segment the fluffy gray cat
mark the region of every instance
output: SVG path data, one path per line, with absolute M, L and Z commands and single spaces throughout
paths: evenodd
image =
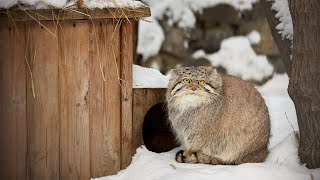
M 268 153 L 267 146 L 269 142 L 270 130 L 270 122 L 268 110 L 263 99 L 257 90 L 248 82 L 233 76 L 221 76 L 214 67 L 185 67 L 172 70 L 166 97 L 169 119 L 172 128 L 178 141 L 186 150 L 180 151 L 176 154 L 176 161 L 183 163 L 226 164 L 238 164 L 250 162 L 260 162 L 264 161 Z

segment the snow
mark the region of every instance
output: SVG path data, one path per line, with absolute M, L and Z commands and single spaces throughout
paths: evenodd
M 271 120 L 271 136 L 269 146 L 269 148 L 272 148 L 288 135 L 294 131 L 298 131 L 298 127 L 296 114 L 295 107 L 292 101 L 289 97 L 287 90 L 288 85 L 289 81 L 287 74 L 278 75 L 280 74 L 275 74 L 272 79 L 262 86 L 257 88 L 262 95 L 268 108 Z
M 132 7 L 134 8 L 139 7 L 144 5 L 139 1 L 131 0 L 84 0 L 84 6 L 85 6 L 92 9 L 94 8 L 98 8 L 102 9 L 106 7 L 112 8 L 119 7 Z
M 168 77 L 164 76 L 159 70 L 155 69 L 142 67 L 137 65 L 133 65 L 133 88 L 167 88 L 169 80 Z
M 255 30 L 252 31 L 246 36 L 252 45 L 253 44 L 259 44 L 261 41 L 261 36 L 259 32 Z
M 145 3 L 148 4 L 151 9 L 152 15 L 154 17 L 157 19 L 161 19 L 165 16 L 169 17 L 169 21 L 170 25 L 175 24 L 182 28 L 190 28 L 194 27 L 196 20 L 194 13 L 197 12 L 202 12 L 204 8 L 214 6 L 220 4 L 228 4 L 232 6 L 238 10 L 244 10 L 251 9 L 253 4 L 259 0 L 196 0 L 198 1 L 192 0 L 174 0 L 176 1 L 168 0 L 161 0 L 163 1 L 155 0 L 144 0 Z
M 220 66 L 226 69 L 228 74 L 238 76 L 246 80 L 260 81 L 269 77 L 273 74 L 273 68 L 271 64 L 267 60 L 266 56 L 261 55 L 257 55 L 251 46 L 250 40 L 255 42 L 259 39 L 256 33 L 254 32 L 249 34 L 249 38 L 242 36 L 237 36 L 228 38 L 222 41 L 220 49 L 218 52 L 211 54 L 207 54 L 202 50 L 196 51 L 193 55 L 194 58 L 200 58 L 202 57 L 208 59 L 215 68 Z
M 5 8 L 6 9 L 11 7 L 15 5 L 15 3 L 16 5 L 18 0 L 1 0 L 0 3 L 0 8 Z
M 150 7 L 151 11 L 151 17 L 147 20 L 154 23 L 148 23 L 140 20 L 139 27 L 139 31 L 138 46 L 138 53 L 143 54 L 143 60 L 145 60 L 150 56 L 158 54 L 161 46 L 164 39 L 164 34 L 162 30 L 157 21 L 163 19 L 164 16 L 168 17 L 168 21 L 169 25 L 177 24 L 179 28 L 180 27 L 184 29 L 189 29 L 194 27 L 196 23 L 196 18 L 194 13 L 201 13 L 205 7 L 211 7 L 220 4 L 228 4 L 232 6 L 236 9 L 241 11 L 242 10 L 252 9 L 252 5 L 259 0 L 144 0 L 145 3 Z
M 294 135 L 291 134 L 286 138 L 276 147 L 270 150 L 270 154 L 265 163 L 248 163 L 235 166 L 217 165 L 218 166 L 199 164 L 188 164 L 175 162 L 174 157 L 178 149 L 174 149 L 168 152 L 159 154 L 148 151 L 144 146 L 138 148 L 131 165 L 126 169 L 118 173 L 118 175 L 100 178 L 96 179 L 103 180 L 172 180 L 180 179 L 189 180 L 208 180 L 215 179 L 232 180 L 236 179 L 255 180 L 310 180 L 311 173 L 315 179 L 320 179 L 320 169 L 316 170 L 309 170 L 305 167 L 298 164 L 297 153 L 297 144 Z M 294 149 L 291 151 L 285 151 L 288 147 Z
M 276 11 L 277 12 L 275 16 L 275 17 L 279 19 L 280 23 L 276 26 L 276 30 L 277 29 L 279 34 L 281 34 L 282 38 L 285 39 L 293 40 L 293 29 L 292 18 L 290 13 L 288 4 L 288 0 L 273 0 L 274 3 L 273 4 L 271 8 L 271 9 Z
M 62 8 L 61 9 L 74 6 L 76 4 L 76 0 L 1 0 L 0 3 L 0 8 L 4 8 L 7 9 L 15 5 L 22 5 L 31 6 L 32 8 L 39 9 L 46 9 L 50 7 L 58 8 Z M 117 7 L 124 8 L 129 7 L 134 8 L 144 6 L 144 4 L 139 1 L 131 0 L 84 0 L 82 5 L 88 8 L 101 8 L 99 9 L 106 8 L 112 8 Z
M 297 121 L 293 104 L 287 93 L 288 79 L 287 74 L 275 74 L 272 79 L 262 86 L 257 88 L 264 98 L 268 107 L 271 117 L 271 135 L 269 149 L 270 152 L 265 162 L 261 163 L 248 163 L 235 166 L 229 165 L 215 165 L 193 164 L 177 163 L 175 160 L 175 153 L 181 148 L 176 148 L 171 151 L 157 154 L 148 150 L 143 146 L 138 148 L 130 166 L 121 171 L 116 175 L 97 178 L 97 180 L 174 180 L 178 179 L 193 180 L 207 180 L 215 179 L 232 180 L 236 179 L 257 180 L 303 180 L 320 179 L 320 168 L 311 170 L 307 169 L 304 165 L 299 165 L 298 150 L 298 143 L 294 131 L 298 131 Z
M 158 22 L 154 19 L 150 18 L 151 21 L 147 21 L 141 20 L 139 23 L 139 27 L 138 38 L 139 36 L 138 42 L 137 53 L 142 54 L 143 54 L 143 58 L 144 60 L 152 56 L 156 55 L 159 51 L 164 40 L 164 33 L 161 27 Z

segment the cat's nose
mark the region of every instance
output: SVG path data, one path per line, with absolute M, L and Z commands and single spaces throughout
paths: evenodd
M 190 90 L 195 91 L 200 89 L 199 86 L 195 85 L 193 85 L 189 87 Z

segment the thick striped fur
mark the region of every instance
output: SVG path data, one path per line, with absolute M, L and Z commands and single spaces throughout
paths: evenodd
M 233 76 L 220 76 L 213 67 L 185 67 L 172 70 L 169 84 L 166 96 L 169 119 L 172 128 L 175 133 L 176 138 L 182 145 L 185 149 L 176 153 L 176 158 L 177 162 L 194 163 L 217 164 L 238 164 L 250 162 L 260 162 L 264 161 L 268 153 L 267 146 L 269 141 L 270 131 L 270 122 L 267 108 L 263 99 L 257 90 L 248 82 Z

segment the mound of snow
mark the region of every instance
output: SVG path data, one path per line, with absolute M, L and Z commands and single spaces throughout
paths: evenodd
M 159 70 L 155 69 L 142 67 L 137 65 L 133 65 L 133 88 L 167 88 L 169 79 L 168 78 L 168 77 L 163 75 Z
M 143 20 L 139 22 L 138 43 L 137 51 L 139 54 L 143 54 L 143 59 L 147 59 L 151 56 L 158 54 L 159 51 L 164 40 L 164 33 L 161 27 L 157 21 L 157 20 L 150 18 L 151 22 L 143 21 Z
M 207 59 L 211 62 L 212 66 L 218 67 L 220 66 L 226 69 L 228 74 L 238 76 L 245 80 L 261 81 L 266 78 L 270 77 L 273 73 L 273 68 L 271 64 L 267 60 L 266 56 L 261 55 L 257 55 L 252 48 L 250 42 L 248 38 L 243 36 L 237 36 L 235 37 L 231 37 L 226 39 L 222 41 L 220 49 L 218 52 L 211 54 L 205 54 L 204 50 L 199 50 L 193 54 L 193 58 L 199 58 L 203 57 Z M 249 35 L 251 41 L 255 41 L 259 38 L 250 36 L 257 36 L 253 34 Z

